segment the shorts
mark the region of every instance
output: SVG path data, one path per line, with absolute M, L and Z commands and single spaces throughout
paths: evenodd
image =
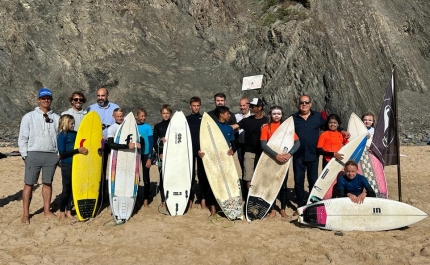
M 59 157 L 56 153 L 40 152 L 28 152 L 27 156 L 25 160 L 25 170 L 24 183 L 28 185 L 32 185 L 37 184 L 39 177 L 41 169 L 42 171 L 42 183 L 48 184 L 52 183 L 56 168 L 59 161 Z
M 255 161 L 256 157 L 256 153 L 246 152 L 244 154 L 244 169 L 243 180 L 247 181 L 251 181 L 254 173 L 255 166 L 257 161 Z

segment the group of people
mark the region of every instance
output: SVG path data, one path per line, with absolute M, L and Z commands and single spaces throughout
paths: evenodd
M 56 167 L 60 162 L 63 187 L 60 197 L 60 219 L 71 217 L 72 185 L 71 187 L 72 156 L 78 154 L 86 155 L 89 151 L 84 147 L 74 148 L 76 133 L 85 114 L 96 110 L 102 122 L 103 136 L 105 143 L 103 150 L 103 174 L 105 175 L 108 156 L 111 149 L 133 148 L 138 147 L 141 151 L 142 167 L 144 187 L 144 207 L 148 206 L 150 190 L 149 170 L 152 164 L 154 151 L 160 175 L 159 186 L 162 207 L 166 208 L 163 187 L 161 164 L 166 132 L 172 115 L 172 107 L 164 103 L 160 109 L 161 121 L 153 126 L 146 123 L 147 111 L 142 107 L 134 112 L 141 140 L 142 141 L 125 145 L 114 144 L 113 138 L 117 129 L 124 119 L 124 111 L 116 104 L 109 101 L 109 91 L 104 87 L 97 89 L 97 102 L 84 109 L 83 105 L 87 101 L 85 95 L 78 91 L 73 92 L 69 99 L 71 108 L 61 113 L 61 117 L 53 112 L 51 106 L 53 99 L 52 91 L 44 87 L 38 91 L 38 106 L 22 118 L 18 141 L 19 151 L 25 164 L 22 223 L 30 223 L 29 210 L 33 187 L 38 181 L 39 175 L 42 170 L 42 189 L 44 216 L 55 217 L 50 208 L 52 193 L 52 182 Z M 305 175 L 311 191 L 318 177 L 319 156 L 323 154 L 323 166 L 333 157 L 341 160 L 343 155 L 338 153 L 342 145 L 347 143 L 349 135 L 340 125 L 340 117 L 334 114 L 325 119 L 321 113 L 313 110 L 310 96 L 302 95 L 297 103 L 298 111 L 292 114 L 295 127 L 294 145 L 286 154 L 278 153 L 267 145 L 270 138 L 287 116 L 281 106 L 274 106 L 268 109 L 267 116 L 264 110 L 264 102 L 258 98 L 249 99 L 245 97 L 241 98 L 239 104 L 240 112 L 234 115 L 226 105 L 226 94 L 218 93 L 214 95 L 215 108 L 207 113 L 215 120 L 230 147 L 228 155 L 237 153 L 242 171 L 243 189 L 243 196 L 246 197 L 259 158 L 263 152 L 283 164 L 293 158 L 294 188 L 298 207 L 306 205 Z M 199 133 L 202 116 L 200 112 L 201 99 L 196 96 L 189 100 L 190 114 L 186 116 L 191 134 L 193 149 L 193 168 L 196 169 L 199 186 L 198 198 L 202 209 L 209 207 L 212 215 L 216 214 L 216 201 L 205 173 L 202 158 L 204 154 L 199 145 Z M 361 203 L 366 195 L 372 195 L 372 190 L 366 179 L 357 173 L 357 164 L 350 161 L 345 166 L 344 180 L 339 181 L 339 195 L 350 197 L 353 202 Z M 287 217 L 285 210 L 287 205 L 287 175 L 279 193 L 281 205 L 280 216 Z M 370 113 L 362 119 L 372 134 L 374 115 Z M 189 209 L 193 204 L 195 194 L 190 194 Z M 274 206 L 268 216 L 274 217 L 276 213 Z

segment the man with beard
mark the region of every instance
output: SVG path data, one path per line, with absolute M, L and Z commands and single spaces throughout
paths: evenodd
M 213 118 L 215 120 L 213 121 L 218 121 L 218 117 L 215 115 L 215 111 L 217 107 L 221 106 L 225 106 L 226 102 L 226 95 L 223 93 L 218 93 L 214 95 L 214 97 L 215 109 L 208 112 L 207 114 Z M 237 123 L 235 115 L 230 111 L 229 110 L 230 116 L 228 121 L 226 121 L 226 124 L 230 125 L 235 124 Z
M 109 96 L 109 93 L 107 89 L 103 87 L 97 89 L 96 94 L 97 92 L 97 103 L 92 104 L 87 110 L 88 112 L 92 111 L 96 111 L 99 115 L 101 119 L 102 123 L 103 135 L 104 139 L 107 139 L 107 132 L 109 126 L 115 123 L 115 119 L 113 117 L 113 111 L 120 106 L 108 100 Z
M 103 87 L 97 89 L 96 94 L 97 92 L 97 103 L 92 104 L 87 110 L 88 112 L 92 111 L 96 111 L 99 115 L 102 122 L 103 136 L 105 142 L 103 148 L 103 176 L 106 176 L 106 170 L 108 158 L 111 150 L 107 142 L 108 129 L 111 125 L 115 123 L 115 120 L 113 116 L 113 111 L 119 107 L 118 105 L 108 100 L 109 97 L 109 93 L 107 89 Z M 104 184 L 102 182 L 102 187 Z M 106 181 L 104 178 L 104 182 Z

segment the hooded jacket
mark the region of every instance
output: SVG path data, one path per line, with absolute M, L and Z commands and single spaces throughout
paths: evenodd
M 52 122 L 46 122 L 44 115 L 43 117 L 44 112 L 37 106 L 34 110 L 24 115 L 21 121 L 18 141 L 19 151 L 23 158 L 27 157 L 29 151 L 47 152 L 58 153 L 57 144 L 57 135 L 59 120 L 60 117 L 51 110 L 47 114 Z

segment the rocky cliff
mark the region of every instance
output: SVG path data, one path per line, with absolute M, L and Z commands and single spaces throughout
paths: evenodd
M 67 98 L 73 90 L 81 90 L 88 96 L 90 103 L 95 102 L 95 90 L 101 86 L 109 87 L 111 100 L 130 111 L 137 107 L 146 107 L 149 112 L 149 123 L 159 121 L 158 109 L 161 104 L 170 103 L 177 109 L 188 110 L 188 99 L 195 94 L 203 99 L 203 111 L 213 108 L 212 94 L 222 91 L 228 95 L 227 105 L 235 111 L 240 96 L 262 97 L 268 105 L 280 104 L 293 113 L 298 96 L 304 93 L 312 95 L 315 109 L 340 114 L 344 122 L 352 111 L 359 114 L 369 110 L 378 113 L 382 98 L 389 81 L 393 64 L 397 65 L 399 97 L 399 115 L 402 134 L 414 142 L 426 141 L 430 136 L 429 119 L 430 49 L 430 3 L 420 0 L 402 1 L 398 0 L 352 1 L 212 0 L 105 0 L 68 1 L 14 0 L 1 0 L 0 7 L 0 122 L 19 121 L 23 114 L 36 106 L 36 91 L 45 85 L 54 91 L 54 109 L 59 112 L 68 108 Z M 241 92 L 242 76 L 264 74 L 263 89 Z

